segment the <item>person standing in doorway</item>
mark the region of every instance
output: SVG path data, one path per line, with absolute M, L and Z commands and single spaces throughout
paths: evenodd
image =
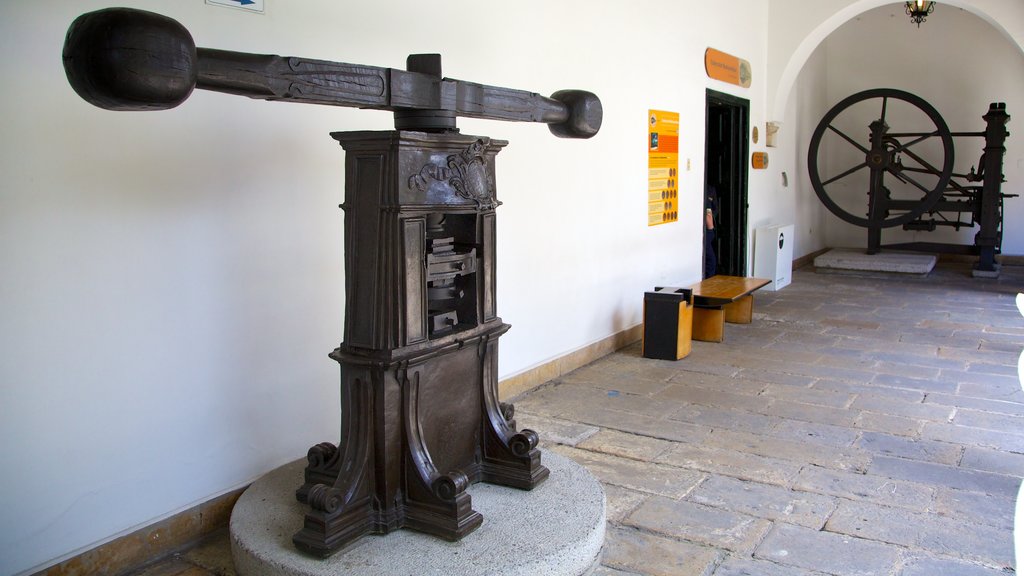
M 715 224 L 718 214 L 718 200 L 716 187 L 708 183 L 706 187 L 704 207 L 704 273 L 703 277 L 708 278 L 715 275 L 717 270 L 717 256 L 715 252 Z

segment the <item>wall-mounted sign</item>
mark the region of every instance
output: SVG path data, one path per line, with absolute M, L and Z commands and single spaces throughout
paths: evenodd
M 767 152 L 755 152 L 752 154 L 751 161 L 752 167 L 755 169 L 766 169 L 769 161 Z
M 751 85 L 752 74 L 750 62 L 712 48 L 707 48 L 705 54 L 705 66 L 708 77 L 747 88 Z
M 648 121 L 648 139 L 649 177 L 647 198 L 648 208 L 648 225 L 651 226 L 678 221 L 678 160 L 679 114 L 675 112 L 649 110 Z

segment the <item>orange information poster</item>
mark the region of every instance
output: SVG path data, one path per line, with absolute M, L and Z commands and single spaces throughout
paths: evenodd
M 648 226 L 663 224 L 678 221 L 678 166 L 679 114 L 675 112 L 649 110 L 648 125 L 649 166 L 648 207 Z
M 705 53 L 705 65 L 707 76 L 714 79 L 748 88 L 751 84 L 752 75 L 750 63 L 737 57 L 708 47 Z

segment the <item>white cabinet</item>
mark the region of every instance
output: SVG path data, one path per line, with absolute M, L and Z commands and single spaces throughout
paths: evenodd
M 754 277 L 769 279 L 773 282 L 762 289 L 766 290 L 777 291 L 791 283 L 792 275 L 794 225 L 778 225 L 759 228 L 755 230 L 754 263 Z

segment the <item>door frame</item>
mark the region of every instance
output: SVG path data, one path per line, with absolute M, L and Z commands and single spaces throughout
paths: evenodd
M 729 191 L 718 190 L 721 228 L 729 235 L 727 244 L 733 247 L 727 259 L 719 252 L 719 269 L 724 260 L 729 268 L 722 273 L 746 276 L 749 259 L 748 248 L 748 187 L 749 179 L 747 159 L 749 155 L 749 113 L 750 101 L 744 98 L 706 88 L 705 119 L 705 167 L 704 182 L 706 186 L 710 179 L 709 122 L 712 107 L 728 107 L 737 110 L 736 121 L 732 123 L 729 131 L 732 148 L 730 152 L 731 178 L 734 184 Z M 728 197 L 724 197 L 723 191 L 728 193 Z M 716 238 L 716 242 L 721 242 L 721 238 Z

